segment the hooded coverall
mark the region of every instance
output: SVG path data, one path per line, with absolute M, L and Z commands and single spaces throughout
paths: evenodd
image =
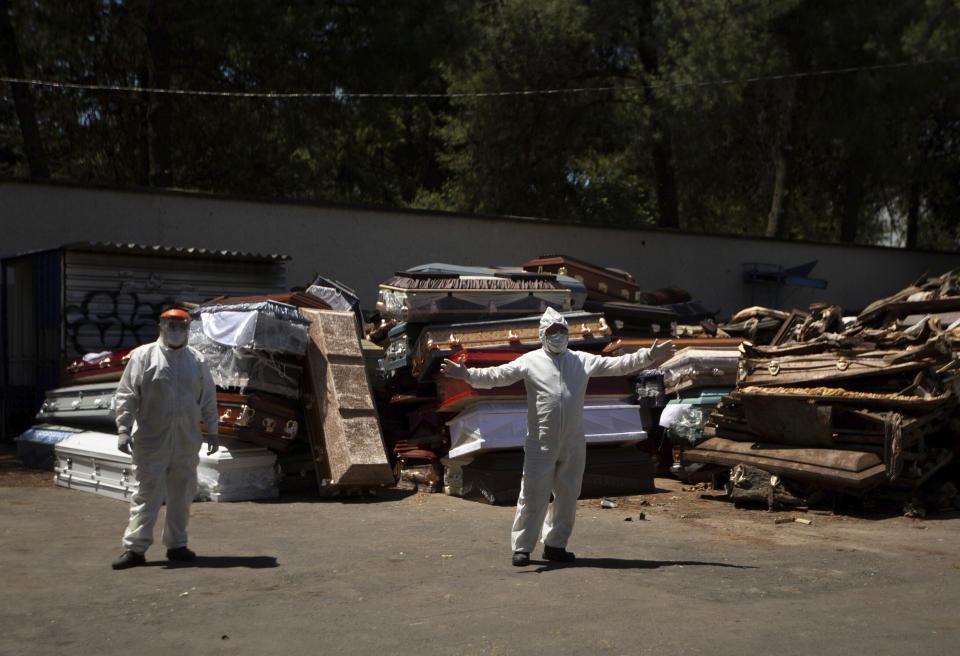
M 130 520 L 123 539 L 124 549 L 143 554 L 153 542 L 153 531 L 161 506 L 166 498 L 166 516 L 162 539 L 168 550 L 187 546 L 187 529 L 190 505 L 196 493 L 199 451 L 203 438 L 200 428 L 201 418 L 208 430 L 216 430 L 218 419 L 215 383 L 199 352 L 189 347 L 169 348 L 159 339 L 133 350 L 116 392 L 116 423 L 119 430 L 129 432 L 133 438 L 132 455 L 139 487 L 131 500 Z
M 585 393 L 589 377 L 625 375 L 648 366 L 652 363 L 645 348 L 616 358 L 565 349 L 557 355 L 543 348 L 525 354 L 511 362 L 497 367 L 467 369 L 467 383 L 482 390 L 523 381 L 527 390 L 528 422 L 521 489 L 512 530 L 512 550 L 531 554 L 541 533 L 544 544 L 565 550 L 575 522 L 576 501 L 580 493 L 586 455 L 585 438 L 582 424 Z M 539 333 L 541 342 L 545 344 L 545 332 L 554 324 L 568 325 L 562 314 L 549 307 L 540 320 Z M 555 500 L 548 510 L 551 491 Z

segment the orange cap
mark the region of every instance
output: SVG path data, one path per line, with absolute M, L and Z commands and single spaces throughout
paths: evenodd
M 190 321 L 190 317 L 188 313 L 181 309 L 173 308 L 165 311 L 160 315 L 160 319 Z

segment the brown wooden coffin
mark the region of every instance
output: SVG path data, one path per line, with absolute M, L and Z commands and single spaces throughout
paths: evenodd
M 240 394 L 225 392 L 217 392 L 217 400 L 219 420 L 218 432 L 222 436 L 267 447 L 282 452 L 287 452 L 301 433 L 303 422 L 298 404 L 288 399 L 258 393 Z
M 932 367 L 944 361 L 943 357 L 933 357 L 903 358 L 906 352 L 900 351 L 884 352 L 879 351 L 859 354 L 832 352 L 770 358 L 741 358 L 741 368 L 738 381 L 742 386 L 776 386 L 785 387 L 797 385 L 835 385 L 845 381 L 867 378 L 889 378 L 896 374 L 905 374 Z M 949 350 L 944 356 L 949 360 Z
M 520 348 L 531 350 L 540 347 L 539 332 L 540 315 L 515 319 L 427 326 L 420 334 L 413 351 L 412 370 L 423 381 L 442 359 L 459 350 L 483 348 Z M 612 331 L 602 314 L 577 312 L 565 314 L 569 328 L 569 349 L 598 349 L 608 344 Z
M 570 276 L 587 286 L 589 296 L 604 300 L 623 300 L 635 302 L 644 302 L 643 291 L 628 273 L 619 270 L 607 268 L 592 264 L 564 255 L 545 255 L 532 260 L 523 265 L 523 270 L 539 273 L 551 273 Z
M 602 354 L 617 356 L 635 352 L 641 348 L 650 348 L 655 341 L 663 342 L 669 337 L 651 338 L 626 338 L 616 339 L 603 349 Z M 738 347 L 744 340 L 740 338 L 721 338 L 703 337 L 701 338 L 669 338 L 678 351 L 686 347 L 703 348 Z

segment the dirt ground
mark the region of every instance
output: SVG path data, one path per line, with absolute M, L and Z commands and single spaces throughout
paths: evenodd
M 170 566 L 159 543 L 148 552 L 148 566 L 120 572 L 110 570 L 128 514 L 128 503 L 53 486 L 52 473 L 22 470 L 0 452 L 0 570 L 0 654 L 265 654 L 288 653 L 355 654 L 743 654 L 957 654 L 960 636 L 960 514 L 953 512 L 920 519 L 738 509 L 670 478 L 657 478 L 657 493 L 617 499 L 617 508 L 601 508 L 599 499 L 581 500 L 571 548 L 579 557 L 574 565 L 556 565 L 540 559 L 539 551 L 528 568 L 511 567 L 508 539 L 513 510 L 452 497 L 388 490 L 372 499 L 336 501 L 286 497 L 274 502 L 198 503 L 192 508 L 191 545 L 202 556 L 195 565 Z

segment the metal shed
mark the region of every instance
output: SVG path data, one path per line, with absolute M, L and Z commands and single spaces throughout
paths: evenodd
M 29 426 L 46 390 L 59 386 L 67 364 L 86 353 L 129 348 L 156 339 L 156 318 L 163 309 L 178 304 L 200 302 L 223 295 L 246 296 L 287 291 L 286 264 L 290 257 L 282 255 L 116 243 L 77 243 L 2 259 L 2 304 L 0 308 L 0 365 L 2 440 L 7 440 Z

